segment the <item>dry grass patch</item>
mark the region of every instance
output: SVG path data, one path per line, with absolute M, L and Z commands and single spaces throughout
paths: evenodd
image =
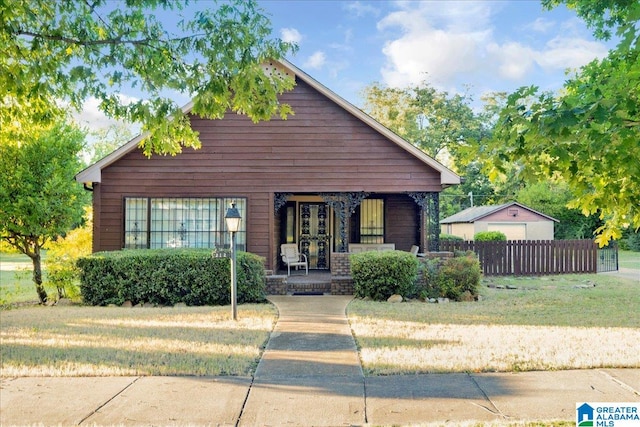
M 90 307 L 32 307 L 0 312 L 1 377 L 27 376 L 102 376 L 125 375 L 250 375 L 255 368 L 277 318 L 276 309 L 269 304 L 259 305 L 240 305 L 238 322 L 231 321 L 229 307 L 137 308 Z
M 483 301 L 472 303 L 429 304 L 417 302 L 397 304 L 379 303 L 356 300 L 351 303 L 348 309 L 351 326 L 357 341 L 364 370 L 369 375 L 440 372 L 468 372 L 546 370 L 610 367 L 625 367 L 640 368 L 640 355 L 637 348 L 640 336 L 640 296 L 635 283 L 606 276 L 571 276 L 542 279 L 511 279 L 508 283 L 519 288 L 512 290 L 483 288 Z
M 415 322 L 397 322 L 381 319 L 353 319 L 353 330 L 358 339 L 363 367 L 367 373 L 376 375 L 423 372 L 491 372 L 571 369 L 602 367 L 629 367 L 640 368 L 640 356 L 637 351 L 640 340 L 640 329 L 624 328 L 584 328 L 512 325 L 476 325 L 426 324 Z M 388 335 L 393 330 L 393 336 Z

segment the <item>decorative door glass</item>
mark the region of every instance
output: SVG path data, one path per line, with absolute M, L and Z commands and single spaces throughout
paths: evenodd
M 309 268 L 314 269 L 329 269 L 328 257 L 330 250 L 330 245 L 328 208 L 326 204 L 322 203 L 300 203 L 300 251 L 308 256 Z

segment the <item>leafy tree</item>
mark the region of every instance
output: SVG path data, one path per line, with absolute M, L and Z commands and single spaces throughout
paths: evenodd
M 603 60 L 595 60 L 583 67 L 565 83 L 564 90 L 558 95 L 540 91 L 534 86 L 521 88 L 509 96 L 491 143 L 486 146 L 493 160 L 492 175 L 496 175 L 515 163 L 520 166 L 519 173 L 528 181 L 552 179 L 565 181 L 573 195 L 568 207 L 579 209 L 586 216 L 598 214 L 605 223 L 596 230 L 598 243 L 603 247 L 612 239 L 619 239 L 627 227 L 640 228 L 640 118 L 640 42 L 639 38 L 640 2 L 625 0 L 544 0 L 543 4 L 549 9 L 563 3 L 575 10 L 594 30 L 595 37 L 606 39 L 615 31 L 621 42 Z
M 591 237 L 595 229 L 602 225 L 602 221 L 598 219 L 597 215 L 585 216 L 578 210 L 567 207 L 572 198 L 572 194 L 567 185 L 561 182 L 546 181 L 530 184 L 520 190 L 515 197 L 517 201 L 526 205 L 540 212 L 559 220 L 554 227 L 554 239 L 582 239 Z
M 471 203 L 472 197 L 474 206 L 494 203 L 497 197 L 493 185 L 489 180 L 486 174 L 482 172 L 482 167 L 480 161 L 475 161 L 466 165 L 462 173 L 464 177 L 464 181 L 459 185 L 449 187 L 443 190 L 440 196 L 440 214 L 441 218 L 445 218 L 472 206 Z
M 0 100 L 1 106 L 30 104 L 35 112 L 46 114 L 50 97 L 63 100 L 79 110 L 88 97 L 98 98 L 100 110 L 109 117 L 139 124 L 152 135 L 141 143 L 145 154 L 158 153 L 175 155 L 185 147 L 200 147 L 198 136 L 190 127 L 188 118 L 167 94 L 177 92 L 193 98 L 192 112 L 206 118 L 220 118 L 229 110 L 245 114 L 255 121 L 266 120 L 276 115 L 286 118 L 292 112 L 290 106 L 278 102 L 277 95 L 293 87 L 293 79 L 277 72 L 266 72 L 262 65 L 268 60 L 280 58 L 295 49 L 294 45 L 272 38 L 270 23 L 254 0 L 232 0 L 197 12 L 191 20 L 178 18 L 186 3 L 182 0 L 127 0 L 121 3 L 102 0 L 83 1 L 17 0 L 3 0 L 0 10 L 0 86 L 6 91 Z M 176 32 L 164 28 L 155 16 L 156 8 L 176 14 Z M 146 94 L 146 99 L 130 100 L 118 94 L 134 87 Z M 17 119 L 0 108 L 0 127 L 7 126 Z
M 469 106 L 471 99 L 468 94 L 459 94 L 451 95 L 444 91 L 439 91 L 431 86 L 426 81 L 420 85 L 403 89 L 386 87 L 375 82 L 364 89 L 365 111 L 378 121 L 431 156 L 449 164 L 453 163 L 447 160 L 448 156 L 456 157 L 460 149 L 466 145 L 469 140 L 478 140 L 482 135 L 482 123 Z
M 81 226 L 73 229 L 64 236 L 60 236 L 54 241 L 49 242 L 46 247 L 47 251 L 46 267 L 48 280 L 56 287 L 58 294 L 58 298 L 73 298 L 79 296 L 80 292 L 79 286 L 79 269 L 75 262 L 81 257 L 90 255 L 92 251 L 92 209 L 89 207 L 85 207 L 85 223 Z
M 115 150 L 120 146 L 130 140 L 135 136 L 128 126 L 127 128 L 122 124 L 116 124 L 107 128 L 98 130 L 91 132 L 89 136 L 93 139 L 93 142 L 89 144 L 86 151 L 88 155 L 90 164 L 94 163 L 106 156 Z
M 78 155 L 83 146 L 85 135 L 79 129 L 62 122 L 52 126 L 44 127 L 33 124 L 29 133 L 23 125 L 20 134 L 24 137 L 16 140 L 17 133 L 9 129 L 0 128 L 0 238 L 31 258 L 33 265 L 33 279 L 40 302 L 44 303 L 49 299 L 42 282 L 41 250 L 47 242 L 65 233 L 81 220 L 82 208 L 86 201 L 83 191 L 74 180 L 74 175 L 82 168 Z

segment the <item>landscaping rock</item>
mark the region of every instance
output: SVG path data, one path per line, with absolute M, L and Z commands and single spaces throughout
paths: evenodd
M 393 295 L 391 295 L 387 300 L 387 302 L 394 303 L 398 303 L 403 301 L 403 297 L 401 295 L 395 294 Z
M 450 302 L 449 298 L 438 298 L 438 303 L 448 303 Z
M 436 298 L 429 298 L 428 302 L 429 301 L 431 303 L 436 303 L 438 302 Z
M 179 302 L 174 305 L 175 308 L 182 308 L 187 307 L 186 303 L 183 302 Z
M 126 301 L 122 304 L 122 307 L 133 307 L 133 305 L 131 301 L 128 300 Z

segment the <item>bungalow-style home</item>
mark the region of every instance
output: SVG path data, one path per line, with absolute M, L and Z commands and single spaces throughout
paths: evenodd
M 296 87 L 279 98 L 290 105 L 295 113 L 286 120 L 277 118 L 256 124 L 243 115 L 229 114 L 219 121 L 190 116 L 192 128 L 199 132 L 202 145 L 200 150 L 186 151 L 174 157 L 157 155 L 147 159 L 138 148 L 142 134 L 76 175 L 76 179 L 93 192 L 94 222 L 93 251 L 135 248 L 197 247 L 228 248 L 231 241 L 223 220 L 227 209 L 233 201 L 242 216 L 241 228 L 237 235 L 238 248 L 266 257 L 266 269 L 281 269 L 281 244 L 294 243 L 307 257 L 310 269 L 331 269 L 331 252 L 347 252 L 350 245 L 384 245 L 407 251 L 415 244 L 423 250 L 438 250 L 439 192 L 445 187 L 461 183 L 459 176 L 386 128 L 287 61 L 282 60 L 265 64 L 269 71 L 285 73 L 295 78 Z M 191 104 L 183 109 L 189 114 Z
M 554 240 L 554 222 L 560 222 L 556 219 L 516 202 L 510 202 L 499 205 L 488 205 L 471 207 L 440 221 L 442 233 L 458 236 L 466 240 L 473 240 L 476 233 L 483 231 L 499 231 L 505 234 L 508 240 Z

